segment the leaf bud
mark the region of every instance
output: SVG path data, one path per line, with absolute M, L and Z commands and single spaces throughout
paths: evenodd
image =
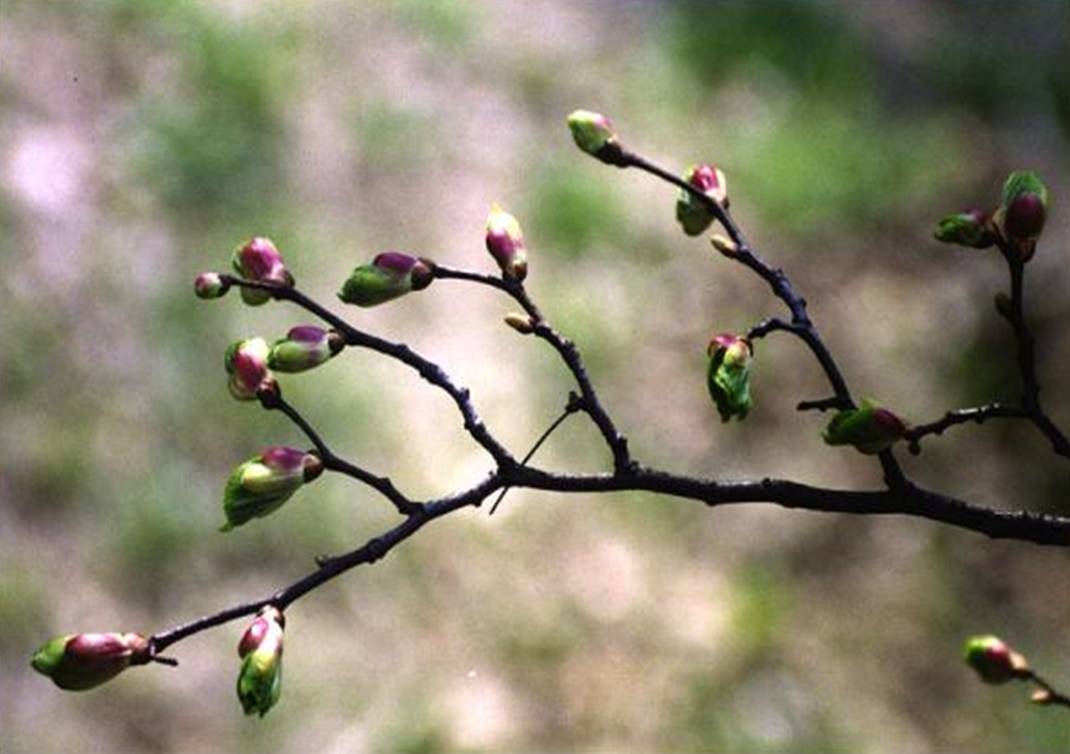
M 985 211 L 976 208 L 965 210 L 960 213 L 949 215 L 940 220 L 934 234 L 934 238 L 940 242 L 965 246 L 980 249 L 988 248 L 995 243 L 996 238 L 991 225 L 991 219 Z
M 517 332 L 523 335 L 528 335 L 533 333 L 535 329 L 532 319 L 529 315 L 523 314 L 516 312 L 510 312 L 502 319 L 506 324 Z
M 833 446 L 851 445 L 864 454 L 877 454 L 890 447 L 905 436 L 907 428 L 903 421 L 893 413 L 867 398 L 863 400 L 860 407 L 837 412 L 832 418 L 822 436 L 826 443 Z
M 690 236 L 697 236 L 704 232 L 714 220 L 714 216 L 705 205 L 688 191 L 682 189 L 676 204 L 676 217 L 685 233 Z M 692 165 L 685 177 L 686 181 L 704 194 L 724 207 L 728 207 L 727 186 L 725 177 L 722 171 L 711 165 L 705 164 Z
M 709 359 L 707 375 L 707 384 L 709 392 L 714 401 L 723 422 L 727 422 L 733 417 L 744 420 L 752 405 L 749 384 L 750 369 L 753 350 L 749 339 L 731 334 L 721 334 L 714 337 L 708 345 L 707 352 Z
M 622 152 L 618 138 L 609 119 L 602 114 L 582 109 L 572 112 L 566 120 L 574 141 L 581 150 L 607 164 L 621 164 Z
M 31 663 L 34 669 L 50 678 L 59 687 L 66 690 L 86 690 L 102 684 L 114 677 L 131 665 L 146 664 L 150 658 L 149 641 L 137 633 L 86 633 L 54 637 L 39 648 L 32 658 Z
M 324 470 L 323 461 L 316 454 L 281 446 L 272 446 L 236 467 L 229 476 L 224 489 L 223 506 L 226 521 L 220 531 L 228 531 L 253 519 L 266 516 L 278 509 L 305 483 L 316 479 Z
M 202 299 L 210 299 L 219 298 L 225 295 L 228 291 L 230 287 L 230 283 L 222 278 L 218 273 L 212 272 L 205 272 L 200 274 L 195 278 L 194 285 L 195 294 Z
M 994 684 L 1002 684 L 1016 678 L 1027 678 L 1031 675 L 1026 659 L 1020 654 L 1014 651 L 995 635 L 970 637 L 965 643 L 963 652 L 965 661 L 974 669 L 985 683 Z
M 1003 201 L 996 214 L 995 222 L 1005 238 L 1017 252 L 1022 262 L 1028 261 L 1034 253 L 1036 242 L 1040 235 L 1046 221 L 1048 194 L 1046 186 L 1033 171 L 1019 171 L 1011 174 L 1005 183 L 1003 190 Z
M 225 370 L 229 376 L 228 387 L 233 397 L 242 401 L 255 400 L 261 391 L 275 389 L 275 381 L 268 367 L 270 348 L 262 337 L 254 337 L 233 342 L 226 350 L 224 360 Z
M 738 253 L 739 249 L 738 245 L 733 241 L 720 234 L 716 234 L 711 237 L 711 243 L 716 250 L 725 257 L 732 258 Z
M 279 252 L 271 240 L 263 237 L 253 237 L 237 247 L 232 256 L 232 266 L 237 273 L 247 280 L 287 287 L 294 286 L 294 279 L 287 269 Z M 270 291 L 243 287 L 240 292 L 245 303 L 255 306 L 263 304 L 272 298 Z
M 434 263 L 428 259 L 418 258 L 399 252 L 384 252 L 376 256 L 372 262 L 356 267 L 344 284 L 338 296 L 343 302 L 363 307 L 370 307 L 392 300 L 412 291 L 422 290 L 432 283 L 434 272 Z
M 328 330 L 312 325 L 303 325 L 292 328 L 285 337 L 276 341 L 272 346 L 266 363 L 269 368 L 280 372 L 291 373 L 306 371 L 326 362 L 345 347 L 345 338 L 335 330 Z
M 257 616 L 242 635 L 238 647 L 238 652 L 242 662 L 237 682 L 237 693 L 245 714 L 258 713 L 261 717 L 276 704 L 281 694 L 281 665 L 283 650 L 283 630 L 285 623 L 283 614 L 275 606 L 268 605 L 261 609 Z
M 487 219 L 485 241 L 487 250 L 496 261 L 504 276 L 520 282 L 527 276 L 527 260 L 526 247 L 519 223 L 513 215 L 503 210 L 498 204 L 494 203 Z

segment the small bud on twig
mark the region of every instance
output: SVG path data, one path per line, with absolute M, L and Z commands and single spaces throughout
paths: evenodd
M 907 433 L 907 428 L 901 419 L 869 398 L 863 400 L 859 408 L 840 411 L 833 416 L 822 436 L 825 442 L 830 445 L 851 445 L 864 454 L 877 454 L 890 447 Z
M 487 250 L 495 260 L 505 276 L 521 283 L 525 278 L 527 273 L 527 260 L 526 247 L 520 227 L 515 217 L 495 203 L 492 207 L 486 223 L 485 241 Z
M 618 138 L 609 119 L 602 114 L 582 109 L 572 112 L 566 120 L 574 141 L 581 150 L 607 164 L 620 164 L 621 149 Z
M 218 273 L 212 272 L 204 272 L 197 276 L 194 283 L 195 294 L 202 299 L 210 299 L 219 298 L 225 295 L 228 291 L 230 287 L 230 283 L 222 278 Z
M 714 214 L 689 192 L 682 189 L 676 204 L 676 217 L 685 233 L 690 236 L 697 236 L 704 232 L 714 220 Z M 726 179 L 723 172 L 712 165 L 704 164 L 692 165 L 685 177 L 687 182 L 722 206 L 727 208 L 728 202 Z
M 279 372 L 292 373 L 305 371 L 325 363 L 345 347 L 344 337 L 336 331 L 323 329 L 312 325 L 303 325 L 292 328 L 283 339 L 277 340 L 271 347 L 267 361 L 268 367 Z
M 232 256 L 232 265 L 235 271 L 247 280 L 287 287 L 291 287 L 295 284 L 293 277 L 287 269 L 278 250 L 270 239 L 262 237 L 254 237 L 237 247 Z M 255 306 L 263 304 L 272 298 L 269 290 L 242 287 L 241 295 L 246 304 Z
M 344 284 L 338 296 L 343 302 L 363 307 L 372 307 L 400 297 L 412 291 L 419 291 L 430 285 L 433 280 L 434 263 L 428 259 L 418 258 L 399 252 L 384 252 L 376 256 L 371 263 L 356 267 Z
M 996 636 L 988 635 L 986 636 L 975 636 L 968 639 L 964 646 L 964 659 L 978 674 L 985 683 L 1002 684 L 1016 678 L 1028 678 L 1031 674 L 1026 659 L 1020 654 L 1014 651 Z
M 991 247 L 995 242 L 996 238 L 991 226 L 991 219 L 987 213 L 979 209 L 969 209 L 960 213 L 949 215 L 940 220 L 934 234 L 935 239 L 944 243 L 955 244 L 980 249 Z
M 270 350 L 265 340 L 259 336 L 234 342 L 226 350 L 224 360 L 225 370 L 229 376 L 228 387 L 233 397 L 244 401 L 255 400 L 261 391 L 274 388 L 274 379 L 268 367 L 268 361 Z
M 1027 261 L 1034 255 L 1036 243 L 1045 224 L 1048 199 L 1048 192 L 1046 186 L 1034 172 L 1028 171 L 1013 172 L 1005 183 L 1003 190 L 1003 201 L 995 216 L 995 222 L 1003 236 L 1017 253 L 1022 263 Z
M 229 476 L 224 489 L 223 506 L 226 522 L 219 530 L 228 531 L 253 519 L 266 516 L 278 509 L 305 483 L 316 479 L 324 469 L 323 462 L 317 455 L 292 448 L 273 446 L 236 467 Z
M 146 638 L 137 633 L 87 633 L 55 637 L 40 647 L 33 657 L 31 663 L 34 669 L 51 678 L 56 685 L 65 690 L 86 690 L 104 683 L 130 666 L 149 662 L 149 644 Z
M 711 237 L 711 243 L 715 249 L 725 257 L 732 258 L 738 254 L 739 248 L 735 242 L 722 235 L 716 234 Z
M 257 713 L 262 717 L 279 700 L 281 693 L 281 663 L 283 651 L 283 630 L 285 623 L 283 615 L 276 607 L 268 605 L 264 607 L 242 635 L 238 647 L 238 652 L 242 662 L 237 682 L 237 693 L 245 714 Z
M 528 335 L 533 333 L 535 329 L 534 324 L 530 316 L 516 312 L 510 312 L 502 319 L 506 324 L 517 332 L 523 335 Z
M 707 352 L 709 359 L 707 378 L 708 390 L 716 405 L 723 422 L 727 422 L 733 417 L 743 420 L 753 405 L 749 389 L 749 378 L 751 361 L 753 350 L 748 339 L 731 334 L 721 334 L 714 337 L 708 345 Z

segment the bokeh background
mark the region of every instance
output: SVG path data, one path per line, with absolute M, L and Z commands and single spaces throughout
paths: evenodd
M 262 720 L 242 717 L 234 692 L 238 622 L 176 645 L 181 669 L 143 668 L 89 694 L 64 694 L 28 669 L 29 654 L 49 635 L 79 630 L 155 630 L 266 593 L 310 571 L 314 555 L 350 549 L 396 521 L 386 501 L 330 474 L 270 518 L 221 535 L 220 491 L 228 469 L 266 444 L 306 444 L 286 419 L 228 397 L 220 357 L 229 341 L 258 333 L 271 339 L 308 318 L 289 306 L 196 301 L 190 283 L 200 270 L 226 268 L 232 246 L 254 233 L 274 238 L 303 289 L 329 304 L 349 269 L 388 248 L 490 271 L 481 233 L 489 203 L 499 200 L 521 219 L 531 252 L 530 290 L 554 323 L 580 345 L 605 400 L 643 462 L 706 476 L 778 475 L 837 487 L 878 484 L 871 460 L 820 443 L 821 416 L 794 413 L 795 402 L 827 394 L 819 370 L 796 341 L 776 336 L 758 345 L 752 417 L 722 426 L 704 390 L 704 347 L 712 332 L 741 329 L 782 309 L 760 281 L 676 229 L 671 188 L 588 160 L 572 146 L 562 119 L 577 106 L 610 113 L 628 144 L 676 170 L 706 159 L 727 171 L 735 212 L 760 251 L 791 274 L 855 389 L 920 422 L 954 407 L 1018 395 L 1009 333 L 990 305 L 1005 276 L 997 255 L 936 245 L 930 231 L 942 213 L 994 200 L 1008 170 L 1033 167 L 1050 183 L 1054 212 L 1030 271 L 1028 313 L 1041 343 L 1040 368 L 1051 413 L 1070 423 L 1070 281 L 1066 203 L 1070 84 L 1067 2 L 750 2 L 744 3 L 502 1 L 295 2 L 98 0 L 82 3 L 6 0 L 0 7 L 0 682 L 0 747 L 2 751 L 454 751 L 603 750 L 730 751 L 1067 751 L 1068 716 L 1028 705 L 1026 688 L 986 688 L 959 662 L 960 641 L 973 631 L 1002 634 L 1062 685 L 1070 685 L 1070 562 L 1066 552 L 988 539 L 922 521 L 815 514 L 757 505 L 718 509 L 641 494 L 584 497 L 514 491 L 496 517 L 474 508 L 433 524 L 386 559 L 311 594 L 289 610 L 283 701 Z M 418 496 L 440 495 L 476 481 L 490 468 L 446 399 L 404 368 L 370 353 L 350 352 L 312 374 L 282 378 L 284 391 L 338 450 Z M 345 311 L 360 328 L 409 343 L 469 386 L 490 428 L 520 453 L 557 413 L 572 385 L 551 351 L 500 324 L 508 302 L 485 290 L 441 281 L 425 292 L 373 310 Z M 904 463 L 917 480 L 987 505 L 1070 513 L 1070 471 L 1031 429 L 1006 423 L 956 429 Z M 537 458 L 548 469 L 605 470 L 609 458 L 591 427 L 573 418 Z

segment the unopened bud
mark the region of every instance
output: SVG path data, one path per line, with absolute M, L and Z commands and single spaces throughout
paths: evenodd
M 710 238 L 712 244 L 716 251 L 728 258 L 733 258 L 738 253 L 739 249 L 738 244 L 722 235 L 716 234 Z
M 1030 700 L 1031 702 L 1042 706 L 1046 706 L 1054 702 L 1054 697 L 1052 693 L 1045 689 L 1037 689 L 1032 694 Z
M 284 617 L 278 609 L 270 605 L 264 607 L 243 634 L 238 646 L 238 652 L 242 662 L 237 683 L 237 693 L 245 714 L 257 713 L 262 717 L 279 700 L 281 693 L 281 665 L 283 650 L 283 639 Z
M 503 275 L 519 282 L 525 279 L 527 272 L 527 258 L 526 247 L 520 226 L 515 217 L 495 203 L 492 207 L 486 223 L 485 241 L 487 249 L 502 270 Z
M 279 372 L 292 373 L 306 371 L 326 362 L 345 347 L 345 338 L 335 330 L 327 330 L 311 325 L 303 325 L 292 328 L 283 339 L 277 340 L 271 347 L 267 361 L 268 367 Z
M 885 450 L 906 435 L 907 428 L 903 421 L 892 412 L 880 406 L 871 399 L 864 399 L 859 408 L 839 411 L 832 418 L 822 436 L 826 443 L 833 446 L 851 445 L 864 454 L 876 454 Z
M 204 272 L 197 276 L 194 283 L 195 294 L 202 299 L 210 299 L 219 298 L 225 295 L 228 291 L 230 287 L 230 283 L 222 278 L 218 273 L 212 272 Z
M 224 489 L 223 506 L 226 522 L 220 531 L 228 531 L 255 518 L 266 516 L 278 509 L 305 483 L 316 479 L 324 469 L 323 462 L 317 455 L 296 449 L 279 446 L 272 446 L 236 467 L 229 476 Z
M 56 685 L 65 690 L 87 690 L 108 681 L 130 666 L 150 662 L 149 641 L 137 633 L 87 633 L 55 637 L 41 646 L 33 656 L 31 663 L 34 669 L 51 678 Z
M 234 342 L 226 350 L 224 360 L 225 370 L 229 376 L 228 387 L 233 397 L 239 400 L 255 400 L 260 392 L 274 387 L 274 379 L 268 367 L 270 349 L 264 339 L 259 336 Z
M 975 636 L 968 639 L 964 646 L 964 659 L 978 674 L 985 683 L 1002 684 L 1016 678 L 1026 678 L 1031 674 L 1025 657 L 1014 651 L 996 636 L 987 636 Z
M 262 237 L 254 237 L 237 247 L 232 255 L 232 266 L 237 273 L 247 280 L 287 287 L 292 287 L 294 283 L 293 277 L 287 269 L 278 250 L 270 239 Z M 241 293 L 243 300 L 250 305 L 260 305 L 271 299 L 271 292 L 266 290 L 243 287 Z
M 752 401 L 749 388 L 749 380 L 752 351 L 751 343 L 745 338 L 731 334 L 721 334 L 714 337 L 708 345 L 707 352 L 709 359 L 707 375 L 707 384 L 709 392 L 714 401 L 723 422 L 728 422 L 733 416 L 741 420 L 746 417 L 752 405 Z
M 1018 253 L 1022 262 L 1028 261 L 1034 253 L 1036 243 L 1045 224 L 1048 200 L 1048 192 L 1046 186 L 1034 172 L 1028 171 L 1013 172 L 1005 183 L 1003 190 L 1003 201 L 996 215 L 996 222 L 1005 238 Z
M 502 319 L 506 324 L 517 332 L 524 335 L 528 335 L 533 333 L 535 328 L 531 317 L 525 314 L 514 312 L 510 312 Z
M 576 110 L 568 116 L 567 123 L 574 141 L 581 150 L 608 164 L 620 164 L 621 150 L 618 138 L 609 119 L 601 114 L 585 110 Z
M 714 215 L 709 208 L 687 190 L 681 190 L 676 205 L 676 217 L 685 233 L 690 236 L 700 235 L 708 228 L 714 219 Z M 711 165 L 705 164 L 696 164 L 691 167 L 685 177 L 686 181 L 708 197 L 724 207 L 728 206 L 726 179 L 722 171 Z
M 949 215 L 940 220 L 934 235 L 935 239 L 944 243 L 955 244 L 980 249 L 988 248 L 994 244 L 996 239 L 988 214 L 981 209 L 969 209 L 960 213 Z
M 371 263 L 356 267 L 344 284 L 338 295 L 343 302 L 363 307 L 371 307 L 427 287 L 433 281 L 434 263 L 429 260 L 398 252 L 385 252 L 376 256 Z

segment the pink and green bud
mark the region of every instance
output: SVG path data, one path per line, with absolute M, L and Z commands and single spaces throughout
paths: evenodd
M 228 387 L 233 397 L 239 400 L 255 400 L 262 391 L 275 389 L 275 381 L 268 367 L 270 348 L 261 336 L 233 342 L 225 352 L 224 365 L 229 378 Z
M 704 232 L 714 220 L 714 215 L 702 202 L 686 190 L 682 190 L 676 204 L 676 217 L 685 233 L 690 236 L 697 236 Z M 691 167 L 685 177 L 686 181 L 708 197 L 724 207 L 728 206 L 727 186 L 724 173 L 712 165 L 704 164 L 696 164 Z
M 1004 237 L 1015 249 L 1023 262 L 1031 258 L 1035 250 L 1035 246 L 1046 221 L 1048 194 L 1046 186 L 1034 172 L 1029 171 L 1013 172 L 1005 183 L 1003 190 L 1003 201 L 996 214 L 996 223 L 1000 228 Z
M 323 364 L 343 349 L 345 345 L 345 338 L 335 330 L 327 330 L 311 325 L 303 325 L 292 328 L 285 337 L 276 341 L 271 347 L 267 360 L 267 366 L 273 370 L 286 373 L 302 372 Z
M 707 384 L 709 392 L 724 423 L 735 417 L 741 420 L 746 417 L 752 405 L 749 384 L 752 350 L 750 342 L 744 337 L 740 337 L 733 334 L 719 334 L 712 339 L 707 350 L 709 361 L 707 376 Z
M 494 203 L 486 223 L 485 241 L 487 249 L 502 271 L 504 276 L 520 282 L 527 276 L 527 260 L 526 247 L 520 226 L 515 217 Z
M 1031 674 L 1027 661 L 1022 655 L 1014 651 L 997 637 L 989 635 L 969 637 L 964 646 L 964 659 L 978 674 L 985 683 L 1002 684 L 1014 679 L 1030 678 Z
M 212 272 L 205 272 L 198 275 L 195 279 L 194 285 L 195 293 L 200 299 L 210 299 L 219 298 L 225 295 L 228 291 L 230 287 L 230 283 L 222 278 L 218 273 Z
M 969 209 L 960 213 L 949 215 L 940 220 L 934 235 L 935 239 L 944 243 L 955 244 L 980 249 L 988 248 L 994 244 L 996 239 L 988 213 L 978 209 Z
M 412 291 L 422 290 L 431 284 L 434 274 L 434 262 L 399 252 L 385 252 L 376 256 L 371 263 L 355 268 L 337 295 L 343 302 L 363 307 L 370 307 L 395 299 Z
M 101 685 L 132 665 L 144 664 L 150 661 L 149 641 L 137 633 L 88 633 L 55 637 L 41 646 L 33 656 L 31 663 L 34 669 L 50 678 L 59 687 L 66 690 L 85 690 Z
M 864 399 L 859 408 L 839 411 L 832 418 L 822 436 L 826 443 L 833 446 L 850 445 L 865 454 L 877 454 L 887 449 L 906 435 L 907 428 L 903 421 L 893 413 L 869 399 Z
M 282 666 L 284 617 L 278 609 L 270 605 L 263 608 L 241 637 L 238 647 L 238 652 L 242 662 L 237 682 L 237 694 L 246 715 L 257 713 L 262 717 L 276 704 L 281 694 L 281 670 Z
M 253 519 L 266 516 L 278 509 L 304 484 L 317 478 L 324 470 L 323 462 L 316 454 L 280 446 L 273 446 L 266 449 L 259 455 L 249 459 L 235 468 L 228 478 L 224 489 L 223 506 L 226 521 L 220 531 L 228 531 Z
M 285 266 L 280 253 L 270 239 L 262 237 L 253 237 L 236 248 L 232 257 L 232 266 L 237 274 L 248 280 L 285 287 L 293 287 L 294 279 Z M 267 302 L 271 297 L 270 291 L 243 287 L 241 291 L 242 298 L 247 304 L 255 306 Z
M 576 110 L 568 116 L 567 123 L 574 141 L 581 150 L 608 164 L 618 164 L 621 152 L 618 138 L 609 119 L 601 114 L 585 110 Z

